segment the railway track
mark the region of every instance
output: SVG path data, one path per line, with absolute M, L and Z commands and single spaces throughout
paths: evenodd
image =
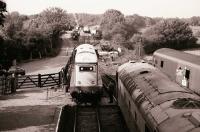
M 100 105 L 98 106 L 74 106 L 72 107 L 68 106 L 63 108 L 63 113 L 65 113 L 60 115 L 64 115 L 59 118 L 61 119 L 57 130 L 56 132 L 128 132 L 128 130 L 123 117 L 118 106 L 116 105 Z
M 94 107 L 90 106 L 84 107 L 86 106 L 77 106 L 75 114 L 74 131 L 72 132 L 126 132 L 129 130 L 127 129 L 122 116 L 118 107 L 119 106 L 98 106 Z
M 75 116 L 74 127 L 74 131 L 72 132 L 101 132 L 99 117 L 99 112 L 97 107 L 85 106 L 87 107 L 81 106 L 77 106 L 75 109 Z

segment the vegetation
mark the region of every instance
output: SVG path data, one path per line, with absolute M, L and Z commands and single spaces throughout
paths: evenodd
M 0 1 L 0 25 L 3 26 L 4 18 L 5 20 L 4 12 L 6 12 L 6 3 L 1 0 Z
M 137 14 L 126 16 L 118 10 L 112 9 L 108 9 L 104 14 L 98 15 L 84 14 L 86 13 L 75 14 L 78 20 L 79 26 L 93 26 L 100 25 L 100 31 L 98 35 L 92 37 L 96 39 L 101 39 L 101 36 L 104 40 L 108 40 L 111 44 L 111 48 L 113 44 L 114 45 L 120 47 L 124 47 L 128 49 L 133 49 L 138 47 L 143 47 L 146 53 L 151 53 L 159 48 L 165 47 L 177 49 L 192 48 L 196 43 L 196 37 L 200 37 L 200 31 L 195 30 L 195 34 L 190 28 L 190 26 L 200 26 L 200 17 L 196 16 L 186 19 L 173 19 L 153 18 L 141 16 L 137 15 Z M 49 8 L 38 14 L 30 16 L 21 15 L 17 12 L 7 13 L 5 17 L 3 12 L 6 12 L 6 3 L 0 0 L 0 26 L 0 49 L 0 65 L 7 69 L 11 66 L 11 62 L 15 59 L 19 61 L 24 60 L 37 58 L 41 58 L 49 56 L 53 56 L 57 54 L 60 48 L 59 39 L 60 34 L 64 30 L 68 30 L 76 26 L 76 22 L 74 18 L 74 14 L 69 14 L 62 9 L 58 8 Z
M 0 57 L 1 62 L 0 62 L 2 66 L 6 69 L 8 69 L 11 65 L 12 60 L 16 59 L 17 61 L 28 59 L 39 58 L 56 55 L 58 52 L 60 47 L 59 38 L 61 32 L 69 27 L 71 21 L 69 19 L 67 13 L 63 9 L 57 8 L 50 8 L 45 10 L 39 14 L 31 16 L 27 16 L 21 15 L 17 12 L 8 13 L 6 16 L 4 26 L 0 31 L 0 37 L 2 42 L 0 48 L 1 53 L 3 53 Z
M 90 26 L 99 25 L 100 23 L 101 15 L 97 15 L 93 14 L 95 15 L 83 13 L 78 13 L 80 14 L 76 14 L 77 19 L 80 26 Z
M 197 40 L 193 35 L 192 31 L 187 23 L 184 22 L 179 19 L 167 19 L 158 23 L 152 27 L 147 30 L 146 31 L 143 35 L 143 43 L 144 49 L 146 52 L 147 53 L 151 53 L 155 51 L 155 50 L 159 48 L 166 47 L 176 49 L 182 49 L 189 48 L 193 47 L 196 43 L 196 39 Z

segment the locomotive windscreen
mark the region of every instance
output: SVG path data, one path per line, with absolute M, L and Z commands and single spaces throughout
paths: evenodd
M 93 71 L 95 69 L 91 66 L 89 67 L 79 67 L 79 71 Z

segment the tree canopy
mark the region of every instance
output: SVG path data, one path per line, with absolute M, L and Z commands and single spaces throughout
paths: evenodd
M 144 37 L 146 41 L 144 44 L 144 48 L 147 53 L 150 53 L 161 47 L 166 47 L 176 49 L 182 49 L 190 47 L 196 43 L 196 39 L 193 35 L 192 31 L 187 23 L 184 22 L 179 19 L 165 19 L 167 20 L 163 20 L 147 30 L 146 31 L 143 36 Z
M 4 20 L 5 19 L 4 12 L 6 12 L 6 3 L 1 0 L 0 1 L 0 25 L 3 26 Z
M 0 29 L 0 42 L 1 40 L 0 47 L 0 51 L 2 51 L 0 57 L 0 64 L 2 64 L 4 68 L 8 69 L 13 59 L 22 60 L 26 59 L 39 58 L 55 55 L 58 53 L 60 45 L 59 40 L 59 36 L 61 35 L 61 31 L 67 29 L 70 24 L 71 21 L 66 12 L 62 9 L 54 7 L 55 8 L 49 8 L 38 14 L 30 16 L 21 15 L 17 12 L 15 12 L 7 13 L 6 16 L 4 25 L 5 26 Z
M 116 40 L 119 40 L 120 43 L 122 39 L 123 41 L 124 42 L 120 44 L 123 44 L 131 38 L 133 34 L 137 32 L 137 31 L 134 26 L 130 22 L 126 21 L 124 16 L 120 11 L 112 9 L 108 9 L 102 16 L 102 20 L 100 25 L 102 30 L 103 38 L 107 40 L 115 40 L 116 43 Z

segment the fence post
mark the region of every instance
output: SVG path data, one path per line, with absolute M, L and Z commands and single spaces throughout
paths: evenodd
M 58 85 L 60 88 L 61 81 L 62 77 L 61 79 L 62 75 L 61 74 L 63 73 L 59 72 L 59 85 Z
M 17 75 L 15 73 L 11 75 L 10 81 L 11 93 L 15 93 L 17 88 Z
M 41 87 L 41 74 L 38 74 L 38 87 L 42 88 Z

